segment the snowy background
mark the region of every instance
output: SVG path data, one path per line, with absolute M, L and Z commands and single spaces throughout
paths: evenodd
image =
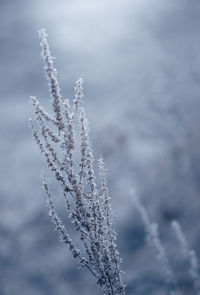
M 183 294 L 195 294 L 188 273 L 188 265 L 182 260 L 176 239 L 170 229 L 170 224 L 173 219 L 177 219 L 181 225 L 191 248 L 195 250 L 200 259 L 200 118 L 200 2 L 183 0 L 126 0 L 122 1 L 110 0 L 72 0 L 12 1 L 0 0 L 0 121 L 1 139 L 0 150 L 1 156 L 0 183 L 0 295 L 18 294 L 23 295 L 53 295 L 100 294 L 89 273 L 77 269 L 77 265 L 60 242 L 48 216 L 45 204 L 45 196 L 41 188 L 41 159 L 39 151 L 34 142 L 27 122 L 32 113 L 28 97 L 35 94 L 43 105 L 47 106 L 49 97 L 41 60 L 37 30 L 43 27 L 48 31 L 52 54 L 56 57 L 56 65 L 62 93 L 65 97 L 73 99 L 73 88 L 76 80 L 81 76 L 85 83 L 85 106 L 91 128 L 91 136 L 96 156 L 103 155 L 109 171 L 109 187 L 116 216 L 115 222 L 119 240 L 119 248 L 123 260 L 124 280 L 127 285 L 127 294 L 146 295 L 167 294 L 164 275 L 161 270 L 161 265 L 156 259 L 156 253 L 146 245 L 142 220 L 130 198 L 130 191 L 133 187 L 141 199 L 152 221 L 159 223 L 160 236 Z M 60 197 L 59 209 L 66 221 L 67 226 L 71 228 L 64 213 L 63 205 Z

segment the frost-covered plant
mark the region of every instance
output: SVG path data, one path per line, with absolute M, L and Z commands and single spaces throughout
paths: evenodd
M 62 97 L 57 79 L 57 73 L 53 63 L 53 58 L 50 51 L 46 31 L 43 29 L 39 31 L 40 43 L 42 50 L 42 56 L 51 99 L 51 104 L 53 108 L 53 115 L 46 112 L 35 97 L 30 98 L 32 104 L 34 108 L 35 118 L 35 123 L 30 119 L 30 123 L 35 141 L 44 157 L 48 167 L 54 174 L 56 181 L 61 187 L 69 217 L 79 235 L 83 245 L 82 250 L 77 249 L 72 239 L 66 229 L 61 219 L 57 214 L 53 198 L 50 192 L 48 184 L 44 176 L 43 186 L 48 197 L 49 213 L 62 241 L 68 246 L 74 258 L 78 259 L 81 266 L 88 269 L 95 278 L 97 283 L 102 289 L 103 293 L 109 295 L 118 294 L 120 295 L 125 294 L 125 287 L 122 281 L 120 266 L 121 260 L 118 253 L 116 243 L 116 234 L 113 228 L 112 221 L 112 213 L 108 191 L 106 177 L 106 172 L 102 156 L 98 162 L 100 182 L 100 187 L 97 186 L 93 166 L 94 159 L 88 132 L 88 124 L 82 103 L 83 93 L 83 82 L 81 78 L 76 82 L 75 93 L 75 97 L 72 108 L 70 108 L 69 100 Z M 80 147 L 77 147 L 75 139 L 75 128 L 79 121 L 79 127 Z M 74 153 L 79 151 L 79 161 L 77 169 L 74 161 Z
M 132 189 L 131 194 L 132 200 L 135 206 L 139 212 L 143 222 L 144 223 L 146 240 L 149 245 L 155 249 L 157 254 L 157 258 L 160 262 L 162 266 L 162 270 L 165 276 L 166 283 L 169 289 L 169 295 L 180 295 L 182 294 L 179 286 L 176 280 L 174 271 L 172 269 L 169 262 L 168 256 L 163 246 L 159 236 L 158 225 L 157 223 L 152 223 L 145 208 L 142 204 L 138 196 L 137 196 Z M 188 262 L 189 266 L 189 275 L 193 282 L 194 288 L 194 294 L 200 295 L 200 286 L 199 269 L 199 265 L 197 257 L 195 251 L 190 249 L 184 234 L 179 223 L 175 219 L 171 224 L 172 229 L 174 232 L 179 243 L 180 249 L 182 253 L 184 260 Z
M 131 193 L 133 197 L 134 207 L 135 205 L 140 214 L 144 224 L 145 228 L 146 236 L 146 240 L 149 245 L 156 250 L 157 258 L 161 264 L 162 265 L 162 269 L 165 276 L 166 284 L 168 285 L 169 289 L 169 295 L 180 295 L 180 293 L 173 271 L 170 266 L 169 262 L 168 257 L 159 237 L 158 224 L 154 222 L 153 223 L 151 222 L 149 217 L 145 208 L 140 201 L 139 197 L 132 191 Z
M 199 265 L 197 257 L 195 251 L 190 249 L 188 245 L 187 241 L 179 223 L 175 219 L 171 224 L 172 228 L 175 233 L 180 245 L 180 249 L 182 253 L 183 257 L 189 264 L 189 273 L 193 281 L 197 294 L 200 295 L 200 286 L 199 269 Z

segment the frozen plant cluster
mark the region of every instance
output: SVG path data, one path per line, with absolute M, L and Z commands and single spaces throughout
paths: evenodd
M 83 246 L 81 250 L 77 249 L 74 242 L 67 231 L 61 219 L 57 213 L 54 200 L 45 177 L 44 178 L 43 186 L 47 194 L 49 207 L 49 213 L 62 241 L 66 244 L 74 258 L 77 259 L 82 267 L 88 269 L 95 278 L 97 283 L 101 288 L 103 293 L 109 295 L 125 295 L 125 287 L 122 281 L 120 265 L 121 261 L 117 250 L 116 239 L 116 234 L 113 228 L 112 221 L 112 213 L 107 185 L 106 175 L 106 171 L 102 157 L 98 160 L 99 180 L 98 186 L 95 176 L 93 164 L 94 160 L 88 132 L 88 124 L 82 103 L 83 93 L 83 82 L 81 78 L 76 82 L 75 93 L 75 98 L 71 108 L 68 99 L 63 99 L 57 78 L 57 73 L 53 63 L 53 58 L 50 51 L 46 31 L 43 29 L 39 31 L 40 42 L 46 77 L 48 82 L 53 114 L 46 112 L 35 97 L 30 98 L 32 104 L 34 108 L 35 120 L 29 120 L 33 133 L 34 139 L 44 157 L 46 163 L 48 167 L 54 174 L 56 180 L 61 188 L 69 218 L 73 224 L 75 229 L 79 234 Z M 80 145 L 77 148 L 77 142 L 75 139 L 75 130 L 78 129 Z M 79 156 L 78 165 L 75 165 L 74 156 L 76 151 L 79 151 Z

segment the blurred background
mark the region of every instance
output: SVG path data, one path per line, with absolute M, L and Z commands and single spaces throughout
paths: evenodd
M 144 224 L 131 199 L 130 190 L 134 188 L 146 209 L 152 222 L 158 222 L 160 237 L 183 295 L 195 294 L 191 279 L 188 273 L 188 265 L 182 258 L 177 240 L 170 228 L 171 221 L 175 219 L 179 221 L 190 246 L 200 259 L 200 137 L 199 129 L 200 123 L 200 2 L 183 0 L 126 0 L 122 1 L 110 0 L 71 0 L 13 1 L 0 0 L 0 123 L 1 136 L 0 151 L 1 155 L 0 184 L 0 295 L 18 294 L 23 295 L 101 294 L 89 273 L 83 270 L 77 269 L 77 264 L 59 239 L 49 218 L 41 185 L 41 157 L 28 126 L 28 118 L 33 115 L 29 100 L 29 95 L 36 95 L 43 106 L 48 106 L 49 97 L 40 54 L 40 49 L 37 31 L 41 28 L 46 28 L 52 53 L 56 58 L 55 62 L 63 96 L 72 100 L 75 82 L 81 76 L 85 81 L 85 106 L 91 129 L 91 136 L 96 158 L 102 153 L 108 169 L 109 188 L 115 215 L 115 223 L 118 234 L 119 249 L 123 259 L 124 281 L 127 285 L 127 294 L 146 295 L 168 294 L 162 267 L 156 258 L 156 251 L 146 246 Z M 67 228 L 72 229 L 63 208 L 62 198 L 58 197 L 58 211 L 65 220 Z

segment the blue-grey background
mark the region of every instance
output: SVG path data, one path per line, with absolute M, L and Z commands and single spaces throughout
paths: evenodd
M 152 221 L 159 223 L 160 236 L 183 294 L 195 294 L 188 272 L 188 265 L 182 259 L 177 241 L 170 229 L 170 223 L 174 218 L 180 222 L 190 246 L 200 259 L 200 128 L 200 2 L 193 0 L 122 0 L 68 0 L 16 1 L 0 0 L 0 127 L 1 135 L 0 152 L 1 158 L 0 183 L 0 295 L 16 294 L 25 295 L 101 294 L 87 271 L 79 270 L 64 245 L 60 243 L 48 216 L 40 175 L 42 167 L 40 153 L 33 140 L 27 121 L 32 114 L 32 109 L 29 103 L 29 95 L 36 95 L 44 106 L 48 105 L 49 96 L 42 65 L 37 30 L 43 27 L 48 31 L 52 53 L 56 58 L 56 65 L 62 93 L 65 97 L 73 99 L 73 89 L 75 81 L 81 76 L 85 83 L 85 105 L 91 128 L 91 135 L 96 158 L 100 153 L 104 156 L 108 170 L 109 188 L 116 217 L 115 222 L 120 252 L 123 259 L 124 280 L 127 285 L 127 293 L 139 295 L 152 294 L 167 294 L 164 277 L 160 263 L 156 259 L 156 253 L 145 244 L 143 221 L 131 201 L 130 191 L 133 187 L 141 199 Z M 58 198 L 58 209 L 66 222 L 67 229 L 72 230 L 63 209 L 62 200 Z

